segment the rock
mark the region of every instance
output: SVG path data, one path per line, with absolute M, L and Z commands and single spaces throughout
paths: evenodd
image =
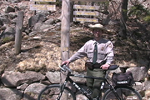
M 10 24 L 11 21 L 10 20 L 8 17 L 8 15 L 2 15 L 4 16 L 0 16 L 1 22 L 1 23 L 3 26 L 7 24 Z
M 60 81 L 60 72 L 48 72 L 47 71 L 46 76 L 51 83 L 59 83 Z
M 150 90 L 146 90 L 145 93 L 145 98 L 148 100 L 150 99 Z
M 55 20 L 53 19 L 49 19 L 45 21 L 44 24 L 45 24 L 49 25 L 54 24 Z
M 30 71 L 26 71 L 25 73 L 17 72 L 9 71 L 5 71 L 5 73 L 3 74 L 1 79 L 3 84 L 8 87 L 16 87 L 24 83 L 26 83 L 30 84 L 30 83 L 42 80 L 45 78 L 44 75 L 43 75 L 39 73 Z
M 42 22 L 38 22 L 38 24 L 37 22 L 33 28 L 33 31 L 45 32 L 52 29 L 54 26 L 52 25 L 43 24 Z
M 1 43 L 5 42 L 3 43 L 8 42 L 15 39 L 15 28 L 11 27 L 6 27 L 6 28 L 2 34 L 0 36 L 0 40 L 3 42 Z
M 11 12 L 15 12 L 15 9 L 12 7 L 8 6 L 5 11 L 7 13 Z
M 146 81 L 142 84 L 144 84 L 144 89 L 146 90 L 150 90 L 150 81 L 148 81 L 150 80 Z
M 126 70 L 132 72 L 134 80 L 137 82 L 139 81 L 143 81 L 147 75 L 147 72 L 145 67 L 133 67 L 129 68 Z
M 134 83 L 133 88 L 139 92 L 143 91 L 145 88 L 143 83 L 141 82 L 135 82 L 135 85 Z
M 150 68 L 148 71 L 148 75 L 150 76 Z
M 45 20 L 45 16 L 41 14 L 38 14 L 33 16 L 28 20 L 29 26 L 30 27 L 34 26 L 37 22 L 43 22 Z
M 0 64 L 0 77 L 2 74 L 5 70 L 6 64 L 2 64 L 1 66 Z
M 22 96 L 23 93 L 15 89 L 5 88 L 0 88 L 0 100 L 21 100 Z
M 1 18 L 0 19 L 0 26 L 3 26 L 3 22 Z
M 17 87 L 18 90 L 24 91 L 29 85 L 30 84 L 25 83 Z
M 37 98 L 42 89 L 43 89 L 47 86 L 39 83 L 34 83 L 30 85 L 25 89 L 24 93 L 23 100 L 37 100 Z

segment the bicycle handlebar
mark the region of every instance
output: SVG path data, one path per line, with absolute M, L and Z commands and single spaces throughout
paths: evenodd
M 66 72 L 67 71 L 72 72 L 72 70 L 65 64 L 61 64 L 63 65 L 59 66 L 62 71 Z M 118 68 L 120 66 L 116 65 L 110 65 L 110 67 L 106 70 L 114 70 Z
M 66 72 L 67 71 L 72 72 L 72 70 L 65 64 L 60 65 L 62 66 L 58 66 L 60 67 L 62 71 Z

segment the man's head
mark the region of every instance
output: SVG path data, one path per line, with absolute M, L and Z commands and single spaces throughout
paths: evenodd
M 95 25 L 90 24 L 89 27 L 91 29 L 95 39 L 97 39 L 101 38 L 102 33 L 106 30 L 105 29 L 103 25 L 99 24 L 93 24 Z

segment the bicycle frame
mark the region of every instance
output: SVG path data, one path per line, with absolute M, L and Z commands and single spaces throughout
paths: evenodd
M 89 93 L 88 95 L 88 92 L 77 84 L 77 83 L 73 81 L 70 77 L 70 76 L 84 78 L 98 79 L 103 80 L 103 82 L 107 83 L 109 86 L 109 87 L 113 92 L 118 99 L 118 100 L 122 100 L 121 99 L 117 93 L 115 89 L 109 82 L 106 78 L 107 75 L 105 75 L 105 78 L 99 77 L 86 76 L 82 75 L 78 74 L 80 75 L 75 74 L 71 74 L 71 72 L 67 72 L 67 76 L 64 83 L 62 84 L 61 85 L 61 95 L 63 91 L 66 86 L 66 85 L 69 81 L 70 83 L 71 84 L 76 88 L 84 95 L 90 100 L 92 99 L 90 95 Z M 103 88 L 104 87 L 99 88 L 102 90 Z

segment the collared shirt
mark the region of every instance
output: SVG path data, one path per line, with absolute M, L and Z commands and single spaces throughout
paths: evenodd
M 97 46 L 98 50 L 97 59 L 97 63 L 101 63 L 102 61 L 106 60 L 107 65 L 108 64 L 112 64 L 111 63 L 113 60 L 114 55 L 113 50 L 113 45 L 111 41 L 103 39 L 99 39 L 101 40 L 97 41 Z M 93 60 L 93 55 L 94 51 L 93 53 L 94 48 L 94 44 L 96 41 L 94 40 L 90 40 L 86 42 L 72 57 L 70 57 L 69 61 L 72 62 L 78 59 L 83 57 L 87 57 L 87 59 L 88 57 L 87 62 L 92 62 Z

